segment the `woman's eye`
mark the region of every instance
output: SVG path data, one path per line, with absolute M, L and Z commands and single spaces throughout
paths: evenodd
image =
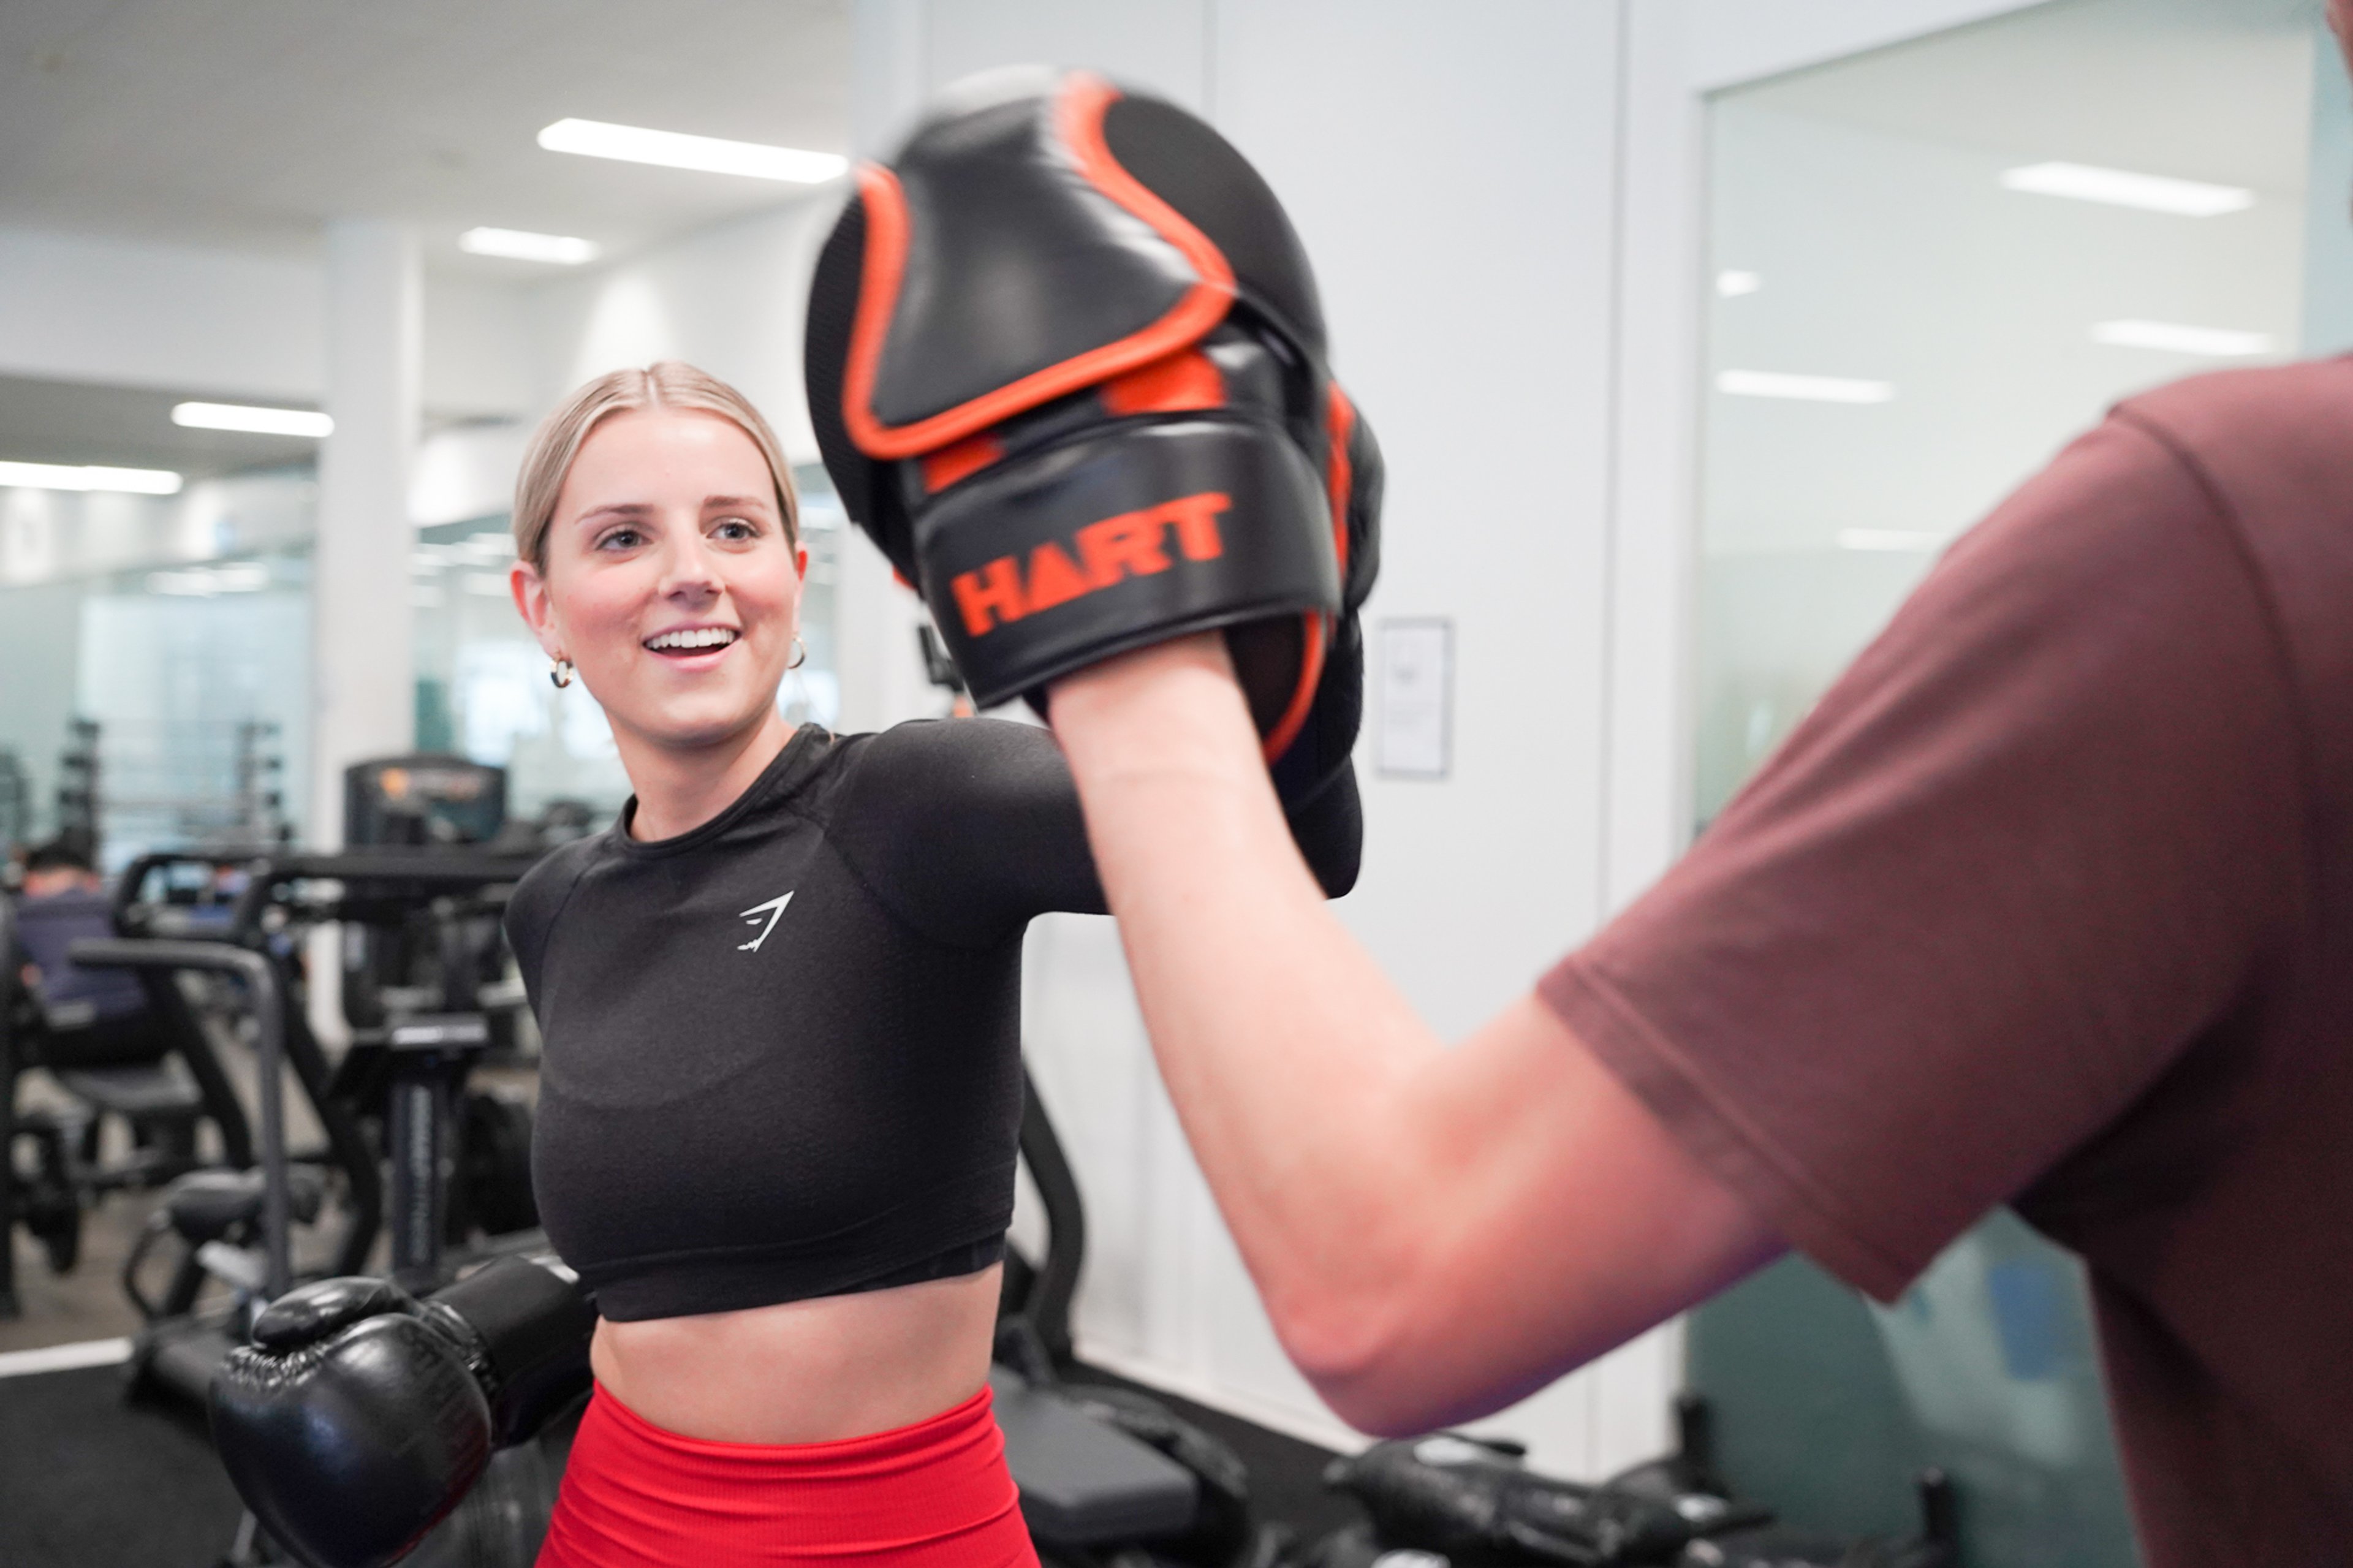
M 598 539 L 596 548 L 601 551 L 617 551 L 628 549 L 643 542 L 644 537 L 639 530 L 626 527 L 612 531 Z
M 716 537 L 732 542 L 748 541 L 756 537 L 757 530 L 746 520 L 731 518 L 721 521 L 715 527 L 713 532 Z

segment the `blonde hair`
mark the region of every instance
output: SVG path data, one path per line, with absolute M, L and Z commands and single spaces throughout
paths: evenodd
M 546 418 L 533 437 L 519 470 L 511 525 L 518 557 L 543 573 L 546 566 L 546 540 L 561 489 L 580 449 L 594 428 L 610 415 L 650 408 L 701 410 L 727 418 L 744 430 L 763 455 L 773 477 L 788 545 L 798 545 L 797 501 L 788 466 L 774 431 L 754 405 L 736 389 L 694 366 L 679 361 L 662 361 L 645 367 L 617 370 L 582 385 Z

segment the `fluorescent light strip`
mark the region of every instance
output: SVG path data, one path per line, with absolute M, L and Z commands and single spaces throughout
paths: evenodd
M 172 495 L 182 489 L 183 477 L 176 472 L 94 466 L 77 466 L 0 460 L 0 486 L 69 491 Z
M 1896 391 L 1890 382 L 1744 370 L 1725 370 L 1716 377 L 1716 389 L 1725 395 L 1852 405 L 1883 404 L 1893 399 Z
M 1839 531 L 1836 542 L 1841 550 L 1871 552 L 1933 552 L 1947 543 L 1946 536 L 1926 531 L 1862 528 L 1849 528 Z
M 1761 276 L 1754 271 L 1739 270 L 1724 270 L 1719 273 L 1716 279 L 1716 290 L 1719 296 L 1729 299 L 1753 294 L 1760 290 L 1763 285 Z
M 833 154 L 569 118 L 550 124 L 538 133 L 538 145 L 546 150 L 650 164 L 804 184 L 818 184 L 839 177 L 848 170 L 848 159 Z
M 479 226 L 459 236 L 458 247 L 468 253 L 512 259 L 575 266 L 593 261 L 600 253 L 600 247 L 588 239 Z
M 2000 184 L 2007 189 L 2189 216 L 2215 216 L 2243 210 L 2256 204 L 2256 193 L 2250 189 L 2063 162 L 2050 162 L 2009 169 L 2000 175 Z
M 172 423 L 178 426 L 247 433 L 322 438 L 332 433 L 333 422 L 330 415 L 316 411 L 195 402 L 178 403 L 171 411 Z
M 2097 323 L 2091 330 L 2092 340 L 2104 344 L 2177 353 L 2203 357 L 2227 358 L 2260 355 L 2271 352 L 2274 342 L 2269 334 L 2258 331 L 2205 327 L 2129 318 Z

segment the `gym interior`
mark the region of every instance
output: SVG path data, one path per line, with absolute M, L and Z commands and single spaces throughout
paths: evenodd
M 2318 0 L 691 0 L 505 5 L 26 0 L 0 8 L 0 842 L 8 855 L 6 1008 L 0 1021 L 0 1563 L 17 1568 L 174 1568 L 283 1561 L 222 1472 L 204 1417 L 207 1382 L 261 1303 L 327 1274 L 431 1281 L 544 1247 L 530 1173 L 541 1040 L 499 917 L 541 858 L 611 826 L 631 786 L 597 702 L 550 671 L 510 596 L 512 496 L 531 431 L 572 387 L 613 368 L 685 359 L 741 389 L 777 428 L 801 501 L 806 655 L 776 695 L 785 718 L 852 734 L 951 712 L 959 693 L 922 603 L 849 516 L 821 460 L 802 376 L 805 300 L 860 158 L 885 156 L 936 91 L 983 69 L 1041 62 L 1093 69 L 1207 119 L 1265 174 L 1313 256 L 1341 375 L 1378 423 L 1388 478 L 1380 578 L 1366 606 L 1362 877 L 1335 910 L 1424 1017 L 1451 1039 L 1475 1028 L 1671 867 L 1961 533 L 2119 398 L 2194 373 L 2353 350 L 2353 98 Z M 1458 1563 L 1731 1563 L 1710 1536 L 1764 1519 L 1884 1553 L 1819 1561 L 2118 1568 L 2139 1562 L 2080 1264 L 1998 1210 L 1885 1306 L 1795 1256 L 1446 1441 L 1575 1500 L 1614 1479 L 1684 1525 L 1594 1554 L 1462 1555 Z M 1176 1510 L 1144 1519 L 1013 1469 L 1048 1562 L 1420 1565 L 1451 1560 L 1397 1518 L 1388 1449 L 1336 1417 L 1284 1355 L 1162 1088 L 1112 920 L 1051 913 L 1028 931 L 1020 1036 L 1029 1089 L 997 1360 L 1112 1446 L 1155 1410 L 1219 1456 L 1177 1455 Z M 528 1564 L 565 1461 L 557 1439 L 509 1449 L 413 1562 Z

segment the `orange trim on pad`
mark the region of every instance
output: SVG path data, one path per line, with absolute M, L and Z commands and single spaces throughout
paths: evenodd
M 1331 503 L 1335 556 L 1340 572 L 1345 575 L 1351 549 L 1346 516 L 1352 498 L 1354 474 L 1347 449 L 1356 420 L 1356 410 L 1336 381 L 1328 384 L 1327 420 L 1330 435 L 1326 483 Z
M 1103 384 L 1098 393 L 1106 411 L 1115 416 L 1169 413 L 1219 407 L 1225 404 L 1224 376 L 1208 356 L 1198 349 L 1187 349 L 1137 368 Z
M 1303 616 L 1303 637 L 1301 679 L 1285 709 L 1262 742 L 1262 755 L 1270 764 L 1281 757 L 1295 741 L 1304 725 L 1319 684 L 1325 656 L 1327 633 L 1326 617 L 1317 611 Z
M 1121 95 L 1116 87 L 1082 71 L 1070 76 L 1053 109 L 1057 137 L 1084 179 L 1114 203 L 1145 223 L 1190 261 L 1198 279 L 1168 311 L 1135 333 L 1064 360 L 932 416 L 899 427 L 882 424 L 870 407 L 875 375 L 903 276 L 909 230 L 903 195 L 891 171 L 871 163 L 860 171 L 860 192 L 867 209 L 867 249 L 843 389 L 843 417 L 849 436 L 865 455 L 882 459 L 910 458 L 948 445 L 1040 404 L 1147 364 L 1195 342 L 1222 320 L 1236 291 L 1231 268 L 1212 241 L 1116 163 L 1103 135 L 1103 114 Z
M 993 435 L 984 432 L 928 454 L 921 461 L 926 494 L 934 494 L 999 460 L 1004 455 L 1003 446 Z

